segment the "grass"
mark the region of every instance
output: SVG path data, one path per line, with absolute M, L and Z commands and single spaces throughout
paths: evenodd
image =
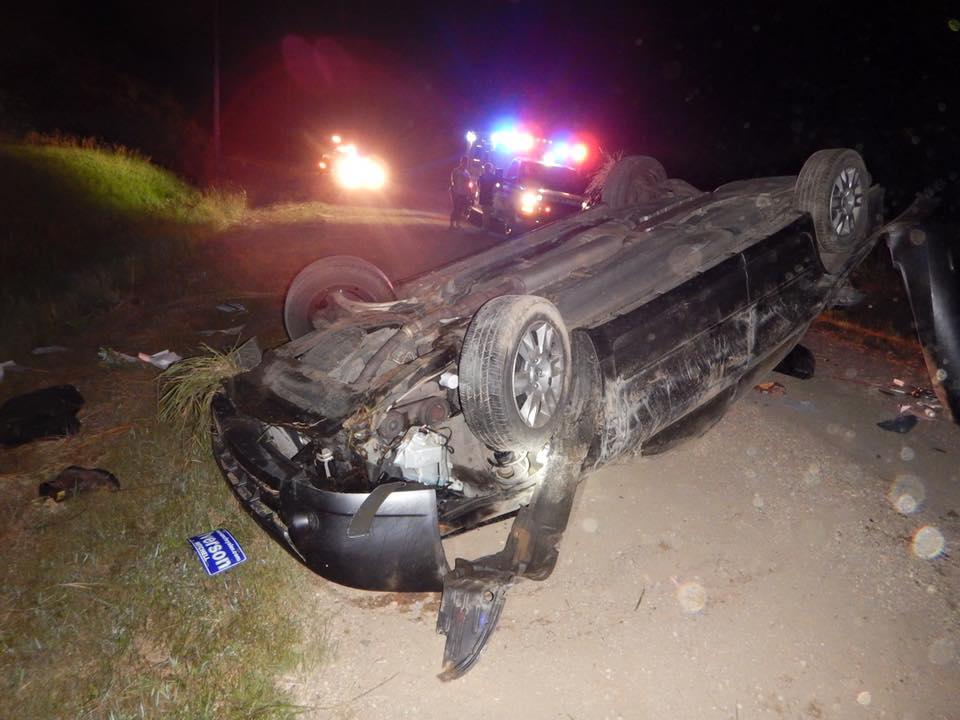
M 63 325 L 79 324 L 114 304 L 146 280 L 168 272 L 191 254 L 201 241 L 244 217 L 245 196 L 222 191 L 201 192 L 137 153 L 121 147 L 105 147 L 89 141 L 34 137 L 26 141 L 0 145 L 0 192 L 4 205 L 0 220 L 0 334 L 36 343 L 51 341 Z
M 241 371 L 234 353 L 223 353 L 204 345 L 207 354 L 185 359 L 173 365 L 160 375 L 159 420 L 164 424 L 176 428 L 182 437 L 191 437 L 204 447 L 209 440 L 209 422 L 211 402 L 223 379 L 236 374 Z
M 19 487 L 24 493 L 65 463 L 79 462 L 111 469 L 123 486 L 119 492 L 93 492 L 60 504 L 31 502 L 9 491 L 0 504 L 0 717 L 39 718 L 293 718 L 300 713 L 277 683 L 283 673 L 319 667 L 324 658 L 323 620 L 315 618 L 302 599 L 314 577 L 291 558 L 241 510 L 214 465 L 207 447 L 186 440 L 217 381 L 236 369 L 229 355 L 188 359 L 178 373 L 164 374 L 165 405 L 173 422 L 158 422 L 152 381 L 139 379 L 149 370 L 110 371 L 107 401 L 88 409 L 82 434 L 70 439 L 40 443 L 18 449 L 13 465 L 18 471 L 2 477 L 8 489 Z M 230 529 L 247 553 L 247 562 L 221 575 L 207 578 L 185 539 L 220 526 Z

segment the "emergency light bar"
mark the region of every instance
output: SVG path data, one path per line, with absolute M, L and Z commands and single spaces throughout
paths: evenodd
M 525 130 L 513 127 L 495 131 L 487 137 L 491 150 L 530 156 L 540 156 L 545 163 L 556 165 L 583 164 L 590 153 L 586 143 L 559 139 L 553 140 L 537 137 Z M 468 144 L 472 146 L 481 137 L 470 129 L 465 136 Z M 538 145 L 543 147 L 542 151 L 535 149 Z

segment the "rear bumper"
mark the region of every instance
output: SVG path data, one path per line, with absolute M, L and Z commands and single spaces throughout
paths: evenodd
M 219 393 L 213 402 L 213 452 L 217 463 L 240 502 L 257 523 L 299 560 L 323 577 L 343 585 L 370 590 L 421 592 L 442 590 L 442 578 L 448 570 L 438 527 L 435 490 L 403 482 L 371 493 L 343 493 L 315 487 L 311 470 L 286 457 L 265 432 L 269 426 L 239 414 L 228 396 Z

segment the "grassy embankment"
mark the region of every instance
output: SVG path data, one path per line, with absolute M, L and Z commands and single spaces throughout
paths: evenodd
M 23 375 L 6 379 L 2 394 L 58 382 L 80 382 L 87 402 L 81 414 L 80 435 L 0 451 L 0 668 L 0 718 L 289 718 L 298 713 L 277 681 L 286 671 L 318 667 L 324 653 L 323 624 L 305 600 L 312 578 L 242 512 L 215 468 L 206 442 L 193 442 L 197 418 L 205 418 L 202 398 L 212 382 L 234 370 L 223 356 L 207 361 L 186 361 L 179 369 L 181 385 L 162 422 L 158 421 L 156 373 L 150 368 L 97 368 L 84 359 L 37 379 Z M 18 307 L 30 322 L 57 322 L 95 312 L 137 283 L 144 271 L 160 272 L 189 253 L 198 238 L 229 221 L 235 202 L 201 194 L 130 153 L 75 147 L 19 145 L 0 148 L 2 192 L 14 192 L 13 215 L 1 218 L 4 236 L 23 245 L 4 249 L 3 302 Z M 109 469 L 120 479 L 123 490 L 91 492 L 58 504 L 36 500 L 37 485 L 71 464 Z M 230 528 L 248 554 L 248 562 L 222 575 L 208 579 L 185 539 L 219 527 Z
M 176 265 L 189 257 L 201 241 L 243 217 L 245 205 L 243 194 L 199 191 L 131 150 L 57 138 L 0 144 L 0 336 L 8 342 L 51 343 L 64 325 L 77 327 L 160 273 L 173 272 Z

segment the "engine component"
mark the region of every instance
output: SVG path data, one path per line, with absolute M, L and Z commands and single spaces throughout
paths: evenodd
M 403 433 L 407 425 L 407 421 L 405 417 L 402 413 L 395 411 L 390 411 L 377 428 L 378 433 L 386 442 L 390 442 Z
M 528 454 L 524 452 L 500 451 L 495 451 L 493 459 L 489 461 L 492 468 L 496 473 L 501 485 L 512 485 L 523 481 L 529 476 L 531 467 Z
M 447 446 L 447 437 L 427 427 L 420 426 L 408 429 L 394 454 L 393 464 L 404 479 L 430 486 L 443 487 L 451 483 L 450 473 L 449 452 Z
M 333 452 L 328 448 L 321 448 L 316 457 L 318 462 L 323 465 L 324 472 L 327 479 L 331 479 L 332 475 L 330 468 L 330 463 L 334 458 Z
M 422 424 L 427 425 L 431 425 L 443 422 L 448 419 L 450 415 L 448 402 L 442 397 L 430 397 L 419 403 L 417 407 L 417 416 Z

